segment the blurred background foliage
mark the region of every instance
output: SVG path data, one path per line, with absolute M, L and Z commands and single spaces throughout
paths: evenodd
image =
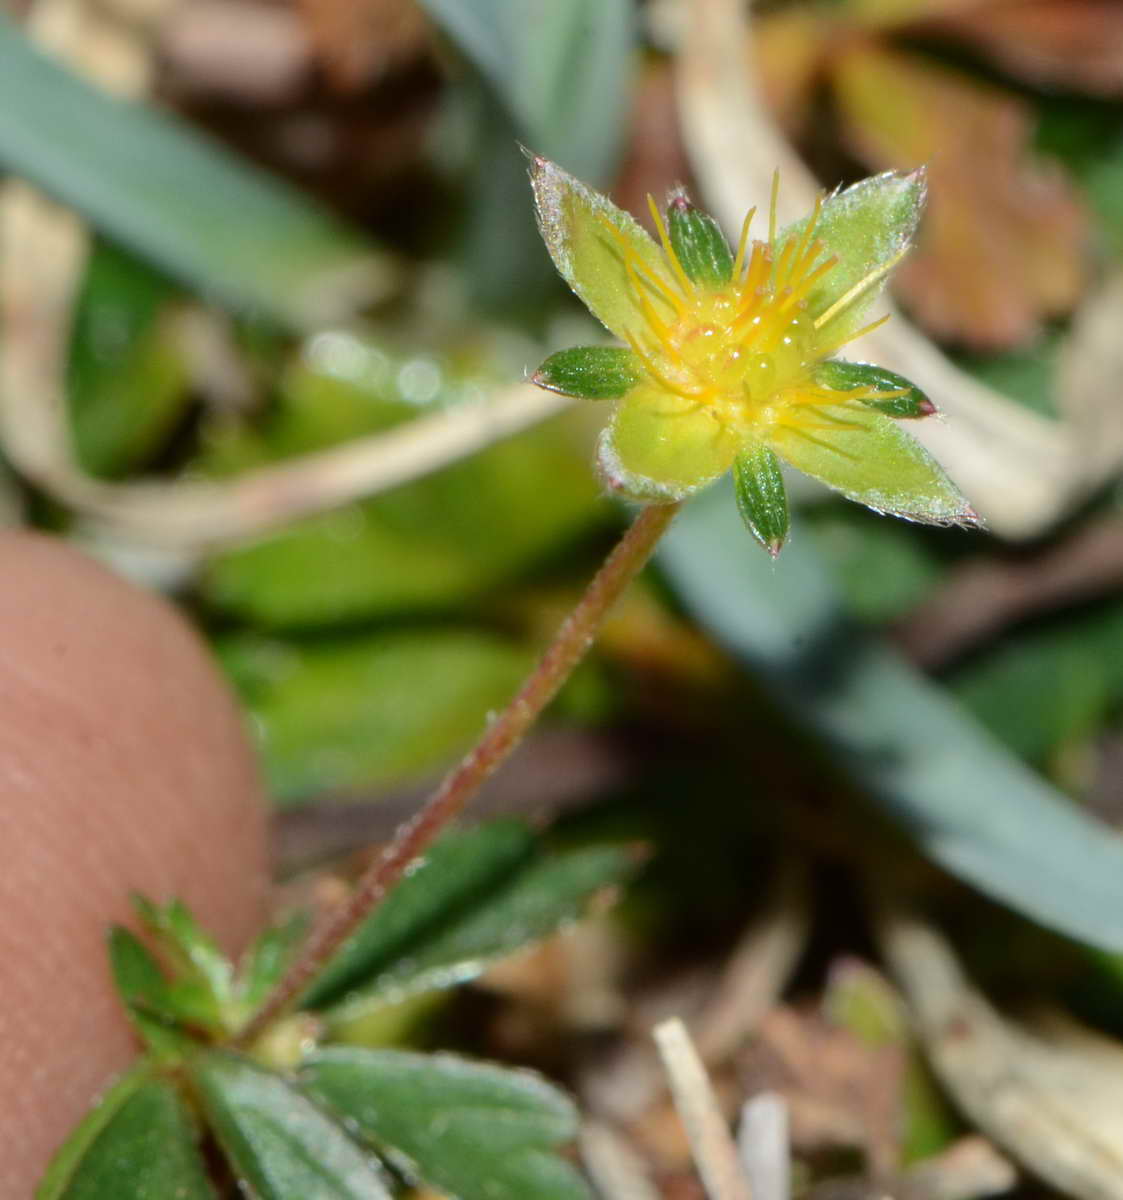
M 505 700 L 624 518 L 597 492 L 587 465 L 600 414 L 587 405 L 476 443 L 391 488 L 339 453 L 428 418 L 436 440 L 446 418 L 534 395 L 521 383 L 550 349 L 599 336 L 556 279 L 535 232 L 520 142 L 555 159 L 635 211 L 680 180 L 693 187 L 699 152 L 678 117 L 692 27 L 718 0 L 100 0 L 24 0 L 0 18 L 0 426 L 3 518 L 57 531 L 179 600 L 206 636 L 245 705 L 278 806 L 282 871 L 291 876 L 389 830 Z M 902 1003 L 882 977 L 835 971 L 839 955 L 874 954 L 859 889 L 936 914 L 1002 1001 L 1058 1004 L 1122 1033 L 1123 817 L 1123 524 L 1118 462 L 1108 463 L 1030 539 L 912 528 L 807 491 L 792 546 L 774 569 L 703 498 L 688 511 L 651 579 L 626 600 L 592 656 L 485 806 L 562 819 L 563 837 L 646 839 L 653 857 L 626 904 L 628 960 L 647 986 L 729 943 L 783 872 L 810 867 L 819 918 L 797 981 L 820 1007 L 793 1034 L 772 1022 L 752 1068 L 837 1112 L 840 1093 L 800 1075 L 796 1058 L 836 1050 L 862 1080 L 862 1040 L 914 1050 L 898 1020 L 867 1036 L 843 984 Z M 1072 416 L 1064 391 L 1085 322 L 1118 329 L 1123 313 L 1123 5 L 1107 0 L 774 0 L 756 5 L 736 50 L 781 130 L 825 186 L 926 161 L 932 197 L 920 244 L 901 273 L 895 301 L 950 361 L 1053 429 Z M 621 1034 L 620 1011 L 541 1010 L 488 1044 L 556 1067 L 564 1021 Z M 873 1133 L 875 1112 L 857 1134 L 821 1129 L 810 1166 L 900 1168 L 900 1134 Z M 961 1129 L 929 1084 L 904 1084 L 890 1095 L 929 1133 L 921 1156 L 946 1150 Z M 1118 441 L 1123 402 L 1103 340 L 1082 403 Z M 880 951 L 917 1017 L 909 946 L 889 936 Z M 669 1179 L 682 1168 L 648 1113 L 635 1136 Z M 223 516 L 221 538 L 192 523 L 198 496 Z M 1019 1143 L 958 1095 L 969 1118 L 1019 1152 Z M 861 1102 L 879 1104 L 874 1068 Z M 494 985 L 527 995 L 526 978 Z

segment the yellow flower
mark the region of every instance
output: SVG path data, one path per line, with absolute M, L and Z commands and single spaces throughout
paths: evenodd
M 531 170 L 540 229 L 558 270 L 586 305 L 627 347 L 582 347 L 550 356 L 534 377 L 541 386 L 578 396 L 618 399 L 617 409 L 599 444 L 598 469 L 607 488 L 647 502 L 675 502 L 734 468 L 739 506 L 751 530 L 774 555 L 781 547 L 789 526 L 780 458 L 873 509 L 931 523 L 972 523 L 977 517 L 933 459 L 892 418 L 928 416 L 935 409 L 914 385 L 885 369 L 830 357 L 882 321 L 863 324 L 869 306 L 908 247 L 925 197 L 923 173 L 877 176 L 817 203 L 808 219 L 778 231 L 774 185 L 767 240 L 751 240 L 752 212 L 748 213 L 734 254 L 713 219 L 691 205 L 681 190 L 672 193 L 664 214 L 650 201 L 658 245 L 631 217 L 545 159 L 535 158 Z

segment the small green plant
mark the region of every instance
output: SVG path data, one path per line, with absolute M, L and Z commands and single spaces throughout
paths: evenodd
M 369 1044 L 375 1026 L 388 1036 L 439 991 L 478 975 L 488 964 L 578 916 L 591 896 L 625 879 L 636 859 L 626 847 L 598 847 L 547 853 L 524 824 L 499 820 L 440 840 L 302 993 L 297 1009 L 246 1042 L 246 1023 L 289 967 L 305 927 L 299 917 L 263 934 L 235 969 L 178 901 L 161 907 L 137 898 L 136 909 L 148 943 L 120 926 L 110 933 L 109 950 L 116 985 L 146 1053 L 137 1066 L 112 1088 L 63 1146 L 37 1192 L 38 1199 L 218 1196 L 205 1164 L 209 1153 L 250 1194 L 272 1200 L 389 1197 L 396 1179 L 426 1184 L 467 1200 L 581 1200 L 589 1194 L 577 1172 L 554 1151 L 574 1136 L 577 1120 L 569 1100 L 537 1076 L 453 1056 L 346 1044 L 360 1033 Z
M 627 347 L 587 347 L 553 354 L 535 375 L 541 387 L 618 403 L 599 445 L 598 470 L 607 487 L 644 505 L 516 696 L 340 905 L 305 940 L 299 919 L 263 935 L 237 969 L 221 955 L 180 904 L 136 906 L 151 947 L 123 928 L 111 932 L 110 951 L 116 982 L 146 1053 L 140 1064 L 112 1089 L 61 1150 L 39 1190 L 39 1200 L 216 1196 L 205 1154 L 244 1192 L 271 1200 L 388 1197 L 400 1177 L 464 1200 L 576 1200 L 589 1194 L 579 1174 L 554 1151 L 576 1131 L 570 1102 L 537 1077 L 446 1056 L 344 1045 L 347 1030 L 401 1013 L 417 998 L 470 978 L 487 962 L 553 930 L 597 891 L 626 877 L 634 857 L 627 848 L 603 847 L 546 855 L 523 826 L 506 821 L 451 835 L 445 829 L 516 746 L 581 660 L 614 602 L 647 560 L 686 497 L 733 468 L 739 509 L 753 534 L 775 557 L 789 532 L 781 459 L 876 510 L 930 523 L 974 523 L 976 515 L 934 461 L 895 422 L 934 411 L 915 385 L 884 369 L 830 357 L 868 329 L 865 312 L 914 235 L 924 196 L 923 175 L 882 175 L 819 202 L 808 219 L 778 231 L 774 187 L 768 241 L 750 241 L 749 214 L 735 255 L 712 220 L 675 191 L 664 215 L 651 205 L 661 248 L 627 215 L 548 161 L 536 157 L 531 172 L 541 230 L 558 270 L 593 312 Z

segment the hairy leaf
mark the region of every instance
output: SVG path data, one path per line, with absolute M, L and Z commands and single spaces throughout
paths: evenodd
M 401 1051 L 329 1048 L 314 1054 L 301 1071 L 302 1084 L 319 1100 L 340 1113 L 413 1178 L 460 1200 L 587 1200 L 591 1193 L 574 1168 L 552 1152 L 557 1145 L 572 1140 L 577 1130 L 577 1115 L 569 1101 L 543 1080 L 527 1072 L 516 1072 L 443 1054 L 429 1056 Z
M 313 982 L 302 998 L 304 1006 L 318 1008 L 331 1003 L 359 984 L 386 970 L 393 962 L 412 959 L 418 948 L 462 912 L 485 900 L 530 859 L 535 843 L 530 829 L 519 821 L 499 819 L 465 831 L 447 832 L 397 886 Z
M 627 848 L 595 847 L 533 858 L 488 891 L 480 893 L 475 902 L 448 909 L 443 920 L 432 925 L 424 937 L 413 942 L 406 953 L 388 961 L 324 1014 L 335 1025 L 345 1024 L 382 1005 L 425 990 L 448 987 L 476 977 L 491 962 L 555 931 L 559 926 L 579 916 L 589 899 L 599 890 L 623 880 L 632 870 L 636 858 Z
M 211 1051 L 200 1056 L 191 1069 L 202 1106 L 224 1152 L 245 1189 L 258 1200 L 388 1200 L 392 1195 L 375 1161 L 333 1119 L 280 1076 L 238 1056 L 222 1051 Z
M 174 1084 L 154 1074 L 151 1064 L 145 1063 L 133 1070 L 102 1098 L 59 1150 L 35 1194 L 37 1200 L 187 1200 L 217 1200 L 217 1193 L 207 1180 L 204 1164 L 196 1146 L 197 1130 Z

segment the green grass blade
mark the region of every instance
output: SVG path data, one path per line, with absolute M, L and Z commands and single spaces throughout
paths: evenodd
M 1123 839 L 1076 807 L 1002 748 L 942 691 L 925 680 L 887 646 L 847 625 L 825 567 L 804 540 L 795 542 L 775 566 L 763 555 L 729 553 L 740 533 L 737 511 L 725 488 L 715 488 L 688 507 L 665 541 L 661 560 L 688 609 L 759 677 L 798 719 L 811 725 L 838 751 L 840 761 L 931 858 L 975 887 L 1043 925 L 1101 949 L 1123 950 Z
M 0 167 L 28 179 L 81 213 L 89 222 L 198 291 L 235 308 L 255 312 L 286 325 L 303 328 L 346 315 L 387 287 L 388 270 L 371 245 L 287 186 L 252 167 L 164 114 L 108 96 L 37 52 L 10 20 L 0 15 Z

